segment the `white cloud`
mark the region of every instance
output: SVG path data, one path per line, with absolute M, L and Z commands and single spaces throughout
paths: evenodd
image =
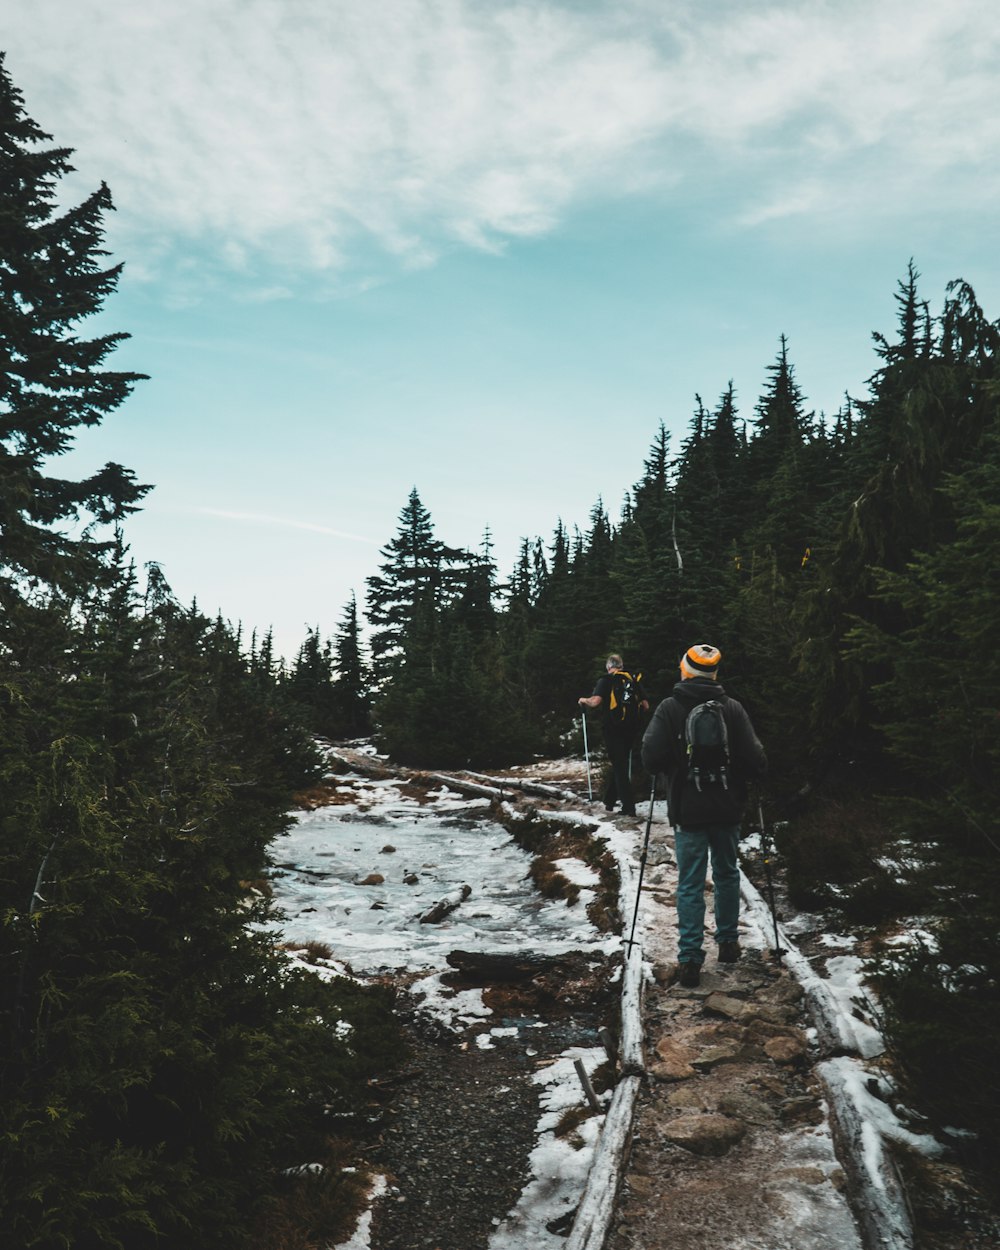
M 995 202 L 1000 136 L 995 100 L 1000 62 L 1000 33 L 992 0 L 916 0 L 738 3 L 734 0 L 609 0 L 588 4 L 462 0 L 158 0 L 109 6 L 105 0 L 35 0 L 7 17 L 8 69 L 25 94 L 28 112 L 63 144 L 74 146 L 85 185 L 108 180 L 119 210 L 113 238 L 124 253 L 160 275 L 184 254 L 269 288 L 277 264 L 288 274 L 346 274 L 375 245 L 405 265 L 422 266 L 455 244 L 497 249 L 509 238 L 546 234 L 574 206 L 596 196 L 724 188 L 727 220 L 752 224 L 792 215 L 862 217 L 885 208 L 886 190 L 926 211 L 959 202 L 972 212 Z
M 375 540 L 370 538 L 317 523 L 253 512 L 238 511 L 215 508 L 206 506 L 193 509 L 197 514 L 243 523 L 270 527 L 289 528 L 312 532 L 376 546 L 381 545 Z

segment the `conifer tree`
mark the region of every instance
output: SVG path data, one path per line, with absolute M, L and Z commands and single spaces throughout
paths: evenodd
M 467 552 L 448 547 L 435 537 L 431 518 L 414 487 L 400 515 L 397 533 L 382 550 L 380 573 L 368 579 L 367 616 L 372 627 L 371 652 L 378 676 L 394 669 L 419 637 L 425 641 L 432 637 L 435 613 L 450 601 L 455 582 L 455 570 L 468 562 Z
M 613 580 L 618 607 L 614 644 L 628 654 L 630 664 L 646 673 L 646 687 L 652 692 L 667 693 L 683 645 L 680 641 L 681 630 L 679 598 L 684 565 L 682 551 L 677 541 L 676 508 L 669 436 L 662 422 L 644 465 L 643 477 L 634 485 L 628 518 L 623 517 L 616 544 Z
M 127 335 L 112 332 L 89 340 L 79 336 L 77 326 L 98 311 L 117 284 L 122 266 L 104 267 L 103 216 L 113 208 L 105 184 L 77 206 L 61 213 L 56 209 L 60 182 L 72 169 L 69 149 L 44 147 L 49 137 L 26 113 L 0 53 L 0 438 L 0 599 L 9 614 L 26 586 L 38 580 L 70 592 L 100 575 L 102 556 L 114 539 L 100 539 L 89 529 L 71 537 L 62 527 L 85 515 L 99 525 L 121 521 L 149 488 L 137 484 L 132 472 L 113 462 L 85 480 L 74 481 L 51 475 L 49 460 L 70 448 L 78 430 L 96 425 L 123 402 L 142 375 L 104 368 L 106 360 Z
M 370 729 L 370 680 L 362 646 L 356 596 L 352 593 L 342 615 L 334 642 L 333 665 L 336 673 L 332 694 L 334 719 L 339 735 L 358 737 Z
M 111 204 L 106 187 L 60 217 L 54 209 L 57 180 L 70 169 L 66 150 L 37 150 L 46 137 L 27 116 L 0 60 L 0 626 L 0 1210 L 7 1242 L 34 1250 L 115 1246 L 218 1248 L 246 1246 L 255 1215 L 284 1172 L 324 1148 L 326 1106 L 346 1105 L 390 1033 L 384 1011 L 356 1032 L 357 1054 L 338 1042 L 330 1024 L 346 1015 L 336 988 L 290 971 L 270 928 L 273 916 L 261 883 L 269 870 L 268 845 L 287 825 L 292 791 L 316 776 L 318 758 L 301 729 L 274 702 L 275 676 L 269 641 L 254 672 L 226 624 L 177 607 L 158 568 L 141 596 L 119 525 L 145 491 L 117 464 L 80 483 L 51 476 L 48 461 L 125 398 L 137 376 L 101 368 L 122 335 L 82 341 L 75 328 L 113 290 L 119 270 L 101 268 L 101 217 Z M 82 537 L 61 532 L 77 517 L 86 523 Z
M 321 642 L 319 628 L 309 628 L 286 677 L 280 684 L 281 691 L 294 705 L 296 713 L 313 732 L 335 736 L 340 732 L 335 723 L 333 688 L 333 674 L 334 662 L 330 643 Z

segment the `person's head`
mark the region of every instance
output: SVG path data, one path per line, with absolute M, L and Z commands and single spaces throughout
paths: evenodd
M 716 681 L 721 661 L 721 652 L 716 648 L 708 644 L 696 644 L 688 649 L 680 659 L 680 670 L 682 679 L 686 680 L 699 677 L 705 677 Z
M 616 654 L 613 654 L 608 656 L 606 663 L 606 671 L 611 672 L 621 669 L 623 666 L 623 660 L 621 656 Z

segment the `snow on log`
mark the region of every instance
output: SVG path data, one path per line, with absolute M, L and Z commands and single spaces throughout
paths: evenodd
M 354 754 L 343 754 L 333 748 L 327 748 L 325 753 L 328 759 L 336 762 L 345 767 L 350 771 L 368 777 L 381 780 L 400 776 L 402 771 L 386 762 Z
M 854 1060 L 843 1056 L 822 1062 L 816 1069 L 826 1091 L 830 1121 L 838 1156 L 846 1174 L 851 1204 L 857 1218 L 866 1250 L 912 1250 L 914 1239 L 904 1188 L 893 1160 L 885 1148 L 877 1114 L 870 1105 L 872 1097 L 864 1087 L 865 1075 Z
M 446 895 L 419 917 L 419 922 L 422 924 L 439 922 L 458 907 L 471 893 L 471 887 L 466 884 Z
M 567 1250 L 602 1250 L 607 1239 L 619 1188 L 627 1165 L 631 1135 L 638 1095 L 644 1075 L 642 1012 L 642 993 L 645 971 L 641 945 L 638 939 L 627 949 L 622 979 L 620 1056 L 622 1075 L 616 1086 L 589 1172 L 587 1182 L 566 1246 Z M 635 912 L 639 881 L 635 862 L 630 856 L 619 854 L 617 858 L 620 875 L 619 904 L 627 917 Z
M 782 949 L 782 961 L 803 988 L 817 1032 L 817 1039 L 822 1050 L 828 1054 L 861 1053 L 861 1048 L 849 1017 L 845 1014 L 828 986 L 796 948 L 779 924 L 777 928 L 778 941 Z M 764 934 L 773 935 L 776 926 L 770 911 L 752 882 L 741 871 L 741 891 L 747 908 Z
M 586 1187 L 575 1217 L 573 1227 L 566 1243 L 566 1250 L 600 1250 L 605 1244 L 626 1159 L 638 1093 L 642 1082 L 641 1076 L 625 1076 L 616 1086 L 590 1170 Z
M 631 948 L 625 962 L 622 991 L 620 1059 L 623 1074 L 643 1073 L 644 1069 L 642 1015 L 642 990 L 644 982 L 644 966 L 641 947 L 636 943 Z
M 462 780 L 450 774 L 429 773 L 415 775 L 414 780 L 438 783 L 461 794 L 473 797 L 484 797 L 492 799 L 500 799 L 502 795 L 500 790 L 494 787 L 489 787 Z
M 581 796 L 571 791 L 546 784 L 508 777 L 498 778 L 465 770 L 465 775 L 481 782 L 486 782 L 501 789 L 512 789 L 528 794 L 576 803 L 581 802 Z

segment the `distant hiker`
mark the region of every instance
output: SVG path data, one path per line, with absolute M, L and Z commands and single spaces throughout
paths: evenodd
M 680 982 L 685 987 L 697 987 L 704 958 L 705 890 L 708 860 L 711 855 L 718 961 L 733 964 L 741 955 L 738 940 L 739 893 L 738 842 L 749 782 L 761 777 L 766 769 L 766 756 L 742 704 L 726 695 L 718 679 L 721 654 L 714 646 L 699 644 L 691 647 L 680 659 L 681 679 L 656 709 L 642 740 L 642 760 L 648 772 L 668 774 L 668 816 L 674 830 L 678 877 L 677 900 Z
M 635 801 L 632 793 L 630 763 L 632 750 L 639 728 L 639 710 L 648 711 L 649 705 L 641 686 L 641 673 L 632 674 L 624 670 L 622 656 L 613 653 L 607 658 L 605 675 L 599 678 L 591 696 L 579 698 L 578 703 L 583 708 L 600 709 L 605 746 L 611 766 L 611 776 L 604 794 L 605 809 L 611 812 L 620 799 L 622 815 L 635 816 Z

